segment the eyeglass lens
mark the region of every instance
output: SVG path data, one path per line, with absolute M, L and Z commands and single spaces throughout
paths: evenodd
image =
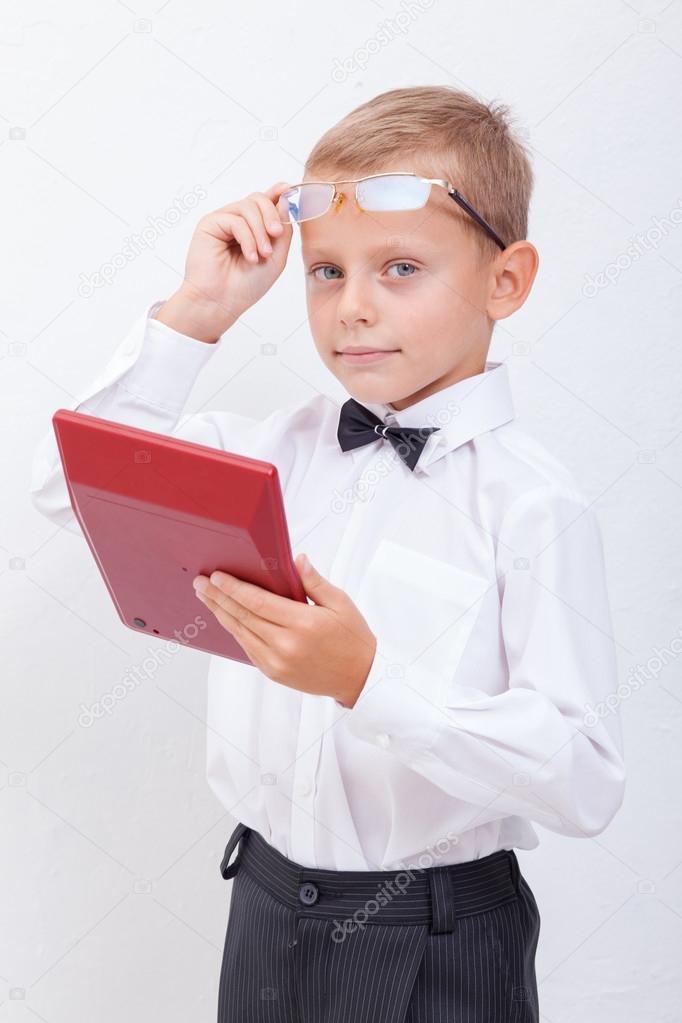
M 424 205 L 427 200 L 431 185 L 422 179 L 411 175 L 384 175 L 363 180 L 358 183 L 358 200 L 362 208 L 374 212 L 418 209 Z M 277 204 L 281 219 L 285 222 L 299 222 L 322 215 L 328 209 L 334 194 L 334 186 L 330 183 L 303 183 L 283 193 Z

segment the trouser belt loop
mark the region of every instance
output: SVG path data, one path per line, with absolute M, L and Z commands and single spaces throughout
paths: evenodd
M 455 905 L 450 873 L 447 866 L 429 868 L 428 872 L 430 888 L 432 915 L 431 933 L 448 933 L 454 930 L 456 920 Z
M 228 866 L 229 860 L 232 853 L 239 842 L 250 830 L 245 824 L 239 823 L 228 841 L 220 867 L 220 873 L 225 880 L 234 877 L 238 870 L 241 862 L 243 851 L 243 842 L 240 846 L 235 862 Z
M 507 850 L 509 859 L 512 881 L 517 894 L 519 893 L 519 863 L 514 850 Z

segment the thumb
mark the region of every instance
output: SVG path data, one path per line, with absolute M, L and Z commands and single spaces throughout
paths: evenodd
M 314 599 L 315 603 L 324 606 L 332 606 L 336 603 L 335 598 L 337 588 L 314 568 L 305 554 L 299 554 L 295 559 L 301 580 L 306 594 Z

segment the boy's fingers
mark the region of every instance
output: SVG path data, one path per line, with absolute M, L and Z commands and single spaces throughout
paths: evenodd
M 287 182 L 278 182 L 261 193 L 271 200 L 272 204 L 272 208 L 271 212 L 274 213 L 275 220 L 284 227 L 288 226 L 293 227 L 288 217 L 286 208 L 280 211 L 278 204 L 279 198 L 285 191 L 291 187 L 291 184 Z
M 232 212 L 215 211 L 213 215 L 215 222 L 227 238 L 231 236 L 237 241 L 245 258 L 254 263 L 258 261 L 256 242 L 248 222 L 242 215 Z
M 281 236 L 286 225 L 281 221 L 280 216 L 276 208 L 270 200 L 262 193 L 254 193 L 251 197 L 255 202 L 257 206 L 264 225 L 264 229 L 268 235 L 272 235 L 277 238 Z
M 223 595 L 236 605 L 240 605 L 250 613 L 273 625 L 294 627 L 302 621 L 306 611 L 298 602 L 226 573 L 217 570 L 211 574 L 206 592 L 220 601 Z
M 272 246 L 269 239 L 268 231 L 264 222 L 263 209 L 261 203 L 266 201 L 263 197 L 262 201 L 256 192 L 242 200 L 241 207 L 241 211 L 244 218 L 248 223 L 252 231 L 262 255 L 267 256 L 272 252 Z
M 279 181 L 266 189 L 262 193 L 272 200 L 273 200 L 289 188 L 291 187 L 291 183 Z
M 285 191 L 287 186 L 273 186 L 270 190 L 270 195 L 267 193 L 254 193 L 253 197 L 258 201 L 261 209 L 266 226 L 268 230 L 272 230 L 272 226 L 277 225 L 275 229 L 277 234 L 281 234 L 284 228 L 288 226 L 292 226 L 288 218 L 286 208 L 280 211 L 277 203 L 281 194 Z
M 245 258 L 252 264 L 257 264 L 259 260 L 259 253 L 265 258 L 269 257 L 274 249 L 269 235 L 276 239 L 287 236 L 284 229 L 288 227 L 290 233 L 293 225 L 281 216 L 274 202 L 289 186 L 287 182 L 279 182 L 269 187 L 265 192 L 254 192 L 238 202 L 228 204 L 206 215 L 205 220 L 211 222 L 208 229 L 216 225 L 228 240 L 232 236 L 238 243 Z

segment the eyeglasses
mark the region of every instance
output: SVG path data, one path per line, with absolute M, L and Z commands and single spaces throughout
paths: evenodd
M 277 202 L 278 209 L 283 223 L 299 223 L 324 215 L 333 205 L 336 210 L 340 209 L 345 197 L 336 190 L 336 185 L 342 183 L 355 183 L 355 202 L 359 209 L 371 212 L 413 210 L 425 207 L 434 184 L 445 188 L 450 196 L 489 236 L 503 250 L 507 247 L 489 224 L 451 183 L 443 179 L 429 179 L 410 172 L 394 172 L 396 173 L 371 175 L 358 179 L 346 179 L 334 182 L 309 181 L 294 185 L 281 194 Z M 286 211 L 279 206 L 286 203 Z

